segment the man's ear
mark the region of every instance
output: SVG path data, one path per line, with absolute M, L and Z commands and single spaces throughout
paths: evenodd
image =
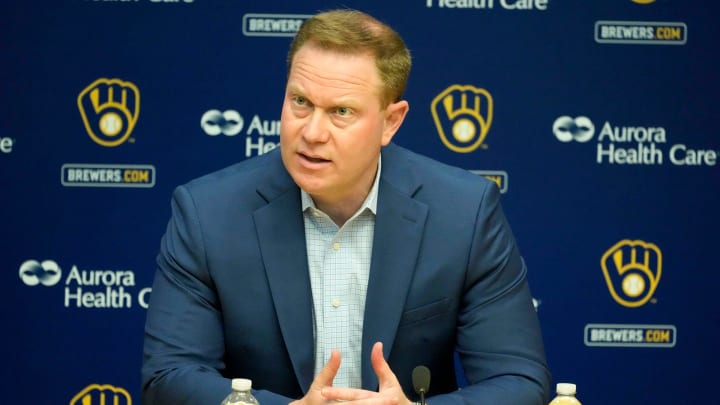
M 385 109 L 385 115 L 384 120 L 385 122 L 382 139 L 382 146 L 388 145 L 402 124 L 409 110 L 409 102 L 402 100 L 391 104 Z

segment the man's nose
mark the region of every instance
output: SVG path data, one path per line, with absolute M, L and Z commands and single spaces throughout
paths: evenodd
M 328 121 L 328 116 L 323 112 L 316 109 L 311 114 L 303 128 L 303 138 L 309 143 L 324 143 L 329 139 L 330 133 L 330 124 Z

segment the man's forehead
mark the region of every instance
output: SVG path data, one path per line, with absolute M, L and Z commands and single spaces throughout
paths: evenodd
M 322 56 L 337 58 L 339 60 L 352 60 L 356 62 L 360 61 L 368 64 L 374 67 L 375 72 L 379 75 L 379 71 L 377 69 L 377 60 L 375 54 L 369 50 L 335 48 L 323 46 L 317 43 L 309 42 L 301 46 L 293 56 L 290 62 L 290 72 L 295 65 L 298 59 L 304 59 L 309 53 L 315 57 Z M 311 63 L 314 58 L 311 58 L 310 61 Z
M 312 94 L 321 92 L 325 95 L 356 97 L 361 97 L 368 94 L 379 96 L 381 92 L 381 80 L 372 60 L 365 59 L 366 63 L 358 63 L 357 55 L 346 55 L 336 52 L 325 55 L 330 57 L 323 60 L 323 56 L 313 51 L 313 53 L 301 55 L 295 59 L 289 73 L 287 87 L 289 91 Z M 332 60 L 337 56 L 337 61 Z

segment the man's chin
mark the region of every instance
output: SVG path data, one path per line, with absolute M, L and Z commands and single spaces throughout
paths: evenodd
M 296 184 L 302 189 L 308 193 L 312 195 L 318 195 L 322 194 L 327 187 L 326 181 L 320 176 L 318 174 L 308 173 L 304 171 L 294 171 L 296 172 L 291 172 L 291 176 Z

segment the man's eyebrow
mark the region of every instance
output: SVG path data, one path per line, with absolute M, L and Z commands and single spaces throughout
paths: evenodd
M 337 99 L 330 100 L 332 105 L 328 107 L 332 108 L 345 107 L 357 109 L 362 103 L 355 95 L 343 95 L 336 98 Z M 302 87 L 302 86 L 289 83 L 286 87 L 286 94 L 298 95 L 302 95 L 308 101 L 312 103 L 313 102 L 313 98 L 307 95 Z
M 294 93 L 302 92 L 302 90 L 299 86 L 291 84 L 288 84 L 287 87 L 287 92 L 296 92 Z

